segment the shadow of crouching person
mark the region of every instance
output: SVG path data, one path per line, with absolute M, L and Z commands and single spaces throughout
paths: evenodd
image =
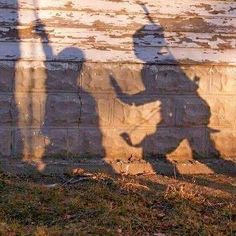
M 156 132 L 146 136 L 138 143 L 134 144 L 129 133 L 122 133 L 121 137 L 126 141 L 129 146 L 142 148 L 143 152 L 143 157 L 150 161 L 162 158 L 172 167 L 172 162 L 168 162 L 168 155 L 175 151 L 183 140 L 187 141 L 191 150 L 193 159 L 198 161 L 208 167 L 216 173 L 221 173 L 225 171 L 227 173 L 236 173 L 235 168 L 235 163 L 221 158 L 220 152 L 216 149 L 214 141 L 211 138 L 211 133 L 219 132 L 208 127 L 211 114 L 210 108 L 206 101 L 197 93 L 200 78 L 196 77 L 192 80 L 188 77 L 179 65 L 179 63 L 166 45 L 163 27 L 154 23 L 145 7 L 144 8 L 150 23 L 137 30 L 133 36 L 133 40 L 134 52 L 137 58 L 144 62 L 141 74 L 144 90 L 135 94 L 125 94 L 114 77 L 110 75 L 110 81 L 118 99 L 123 103 L 138 107 L 153 102 L 158 101 L 161 103 L 160 108 L 161 122 L 157 121 Z M 158 40 L 161 46 L 151 46 Z M 175 119 L 172 126 L 166 124 L 171 120 Z M 208 157 L 213 160 L 209 162 L 206 157 Z M 214 163 L 214 159 L 218 161 L 218 165 Z M 155 65 L 150 65 L 150 61 L 152 64 L 155 59 Z M 161 170 L 156 169 L 157 173 L 161 173 Z M 150 69 L 155 66 L 154 72 Z M 224 169 L 219 167 L 224 164 Z M 156 165 L 153 165 L 154 170 Z

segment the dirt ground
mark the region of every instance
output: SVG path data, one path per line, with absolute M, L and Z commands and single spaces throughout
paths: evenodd
M 112 176 L 102 173 L 90 173 L 78 168 L 73 175 L 55 176 L 45 176 L 40 174 L 28 177 L 0 174 L 0 235 L 154 235 L 158 236 L 171 235 L 236 235 L 236 178 L 232 176 L 220 175 L 203 175 L 170 177 L 158 175 L 138 176 Z

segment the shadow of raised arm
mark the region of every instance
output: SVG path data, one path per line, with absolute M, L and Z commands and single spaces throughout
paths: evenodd
M 114 89 L 116 93 L 116 95 L 120 95 L 121 94 L 122 96 L 123 92 L 116 80 L 111 74 L 110 77 L 109 75 L 111 85 Z
M 124 142 L 125 140 L 126 142 L 129 146 L 136 147 L 142 147 L 142 142 L 141 142 L 137 144 L 133 144 L 132 142 L 129 134 L 125 132 L 124 132 L 119 135 L 123 138 Z
M 52 48 L 49 43 L 50 41 L 49 36 L 45 28 L 46 28 L 46 25 L 39 19 L 38 18 L 35 22 L 33 29 L 34 29 L 36 35 L 37 34 L 41 40 L 42 45 L 43 49 L 46 59 L 49 58 L 53 58 L 54 56 Z
M 129 104 L 127 105 L 132 105 L 134 103 L 133 100 L 133 95 L 129 95 L 123 92 L 121 88 L 114 77 L 111 75 L 109 76 L 111 85 L 115 91 L 117 98 L 119 98 L 119 100 L 120 100 L 124 103 Z
M 36 19 L 38 20 L 35 20 L 33 28 L 35 32 L 42 40 L 46 40 L 47 42 L 49 41 L 49 37 L 45 29 L 45 25 L 40 19 Z
M 146 90 L 139 92 L 135 94 L 130 94 L 124 93 L 114 77 L 111 75 L 109 76 L 111 85 L 115 91 L 117 98 L 124 103 L 131 105 L 140 106 L 151 102 L 156 101 L 156 98 L 152 96 L 149 96 L 148 91 Z

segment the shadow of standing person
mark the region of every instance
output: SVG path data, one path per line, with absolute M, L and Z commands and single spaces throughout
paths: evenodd
M 51 46 L 49 42 L 49 36 L 46 31 L 45 26 L 40 20 L 37 20 L 35 26 L 35 30 L 37 34 L 41 39 L 43 50 L 45 57 L 44 65 L 46 77 L 45 84 L 45 93 L 46 93 L 44 105 L 44 123 L 41 131 L 47 140 L 47 145 L 44 152 L 44 157 L 59 157 L 78 156 L 78 157 L 92 155 L 100 158 L 105 156 L 105 151 L 102 144 L 102 134 L 100 130 L 97 104 L 93 96 L 82 88 L 81 75 L 83 68 L 83 64 L 86 59 L 82 50 L 74 47 L 68 47 L 64 49 L 58 54 L 54 54 Z M 47 158 L 43 160 L 47 164 Z
M 220 153 L 216 148 L 214 142 L 211 138 L 211 133 L 217 131 L 209 128 L 208 126 L 211 115 L 210 107 L 204 99 L 200 97 L 197 91 L 200 78 L 196 77 L 191 81 L 180 67 L 178 62 L 166 45 L 164 34 L 164 30 L 161 25 L 155 24 L 151 18 L 145 6 L 143 6 L 150 23 L 137 30 L 133 36 L 133 40 L 134 52 L 137 58 L 145 63 L 141 71 L 141 77 L 145 89 L 135 94 L 128 94 L 124 93 L 114 77 L 110 75 L 111 84 L 114 89 L 117 96 L 121 102 L 138 107 L 156 101 L 160 102 L 160 107 L 157 109 L 160 111 L 161 121 L 157 124 L 155 133 L 147 135 L 138 143 L 133 144 L 130 133 L 122 133 L 121 135 L 128 145 L 135 147 L 141 147 L 143 151 L 143 158 L 148 158 L 150 162 L 153 159 L 163 158 L 168 161 L 167 156 L 175 151 L 183 140 L 187 140 L 192 153 L 192 157 L 207 166 L 218 174 L 221 170 L 204 161 L 209 154 L 213 157 L 220 158 Z M 150 54 L 155 57 L 157 64 L 161 64 L 164 66 L 152 65 L 149 62 Z M 235 166 L 233 162 L 224 160 L 224 164 L 228 165 L 231 170 Z M 152 44 L 157 39 L 162 46 L 158 46 L 153 48 Z M 161 170 L 156 170 L 158 174 Z M 155 66 L 155 70 L 151 69 Z

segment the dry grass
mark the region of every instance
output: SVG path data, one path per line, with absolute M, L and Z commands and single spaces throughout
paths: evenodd
M 204 176 L 188 177 L 177 179 L 162 176 L 132 177 L 124 177 L 120 176 L 112 177 L 104 174 L 86 175 L 82 176 L 65 177 L 60 179 L 54 177 L 34 176 L 30 178 L 16 177 L 4 175 L 0 175 L 0 235 L 163 235 L 234 235 L 236 231 L 235 219 L 236 215 L 235 208 L 235 178 L 223 176 Z

